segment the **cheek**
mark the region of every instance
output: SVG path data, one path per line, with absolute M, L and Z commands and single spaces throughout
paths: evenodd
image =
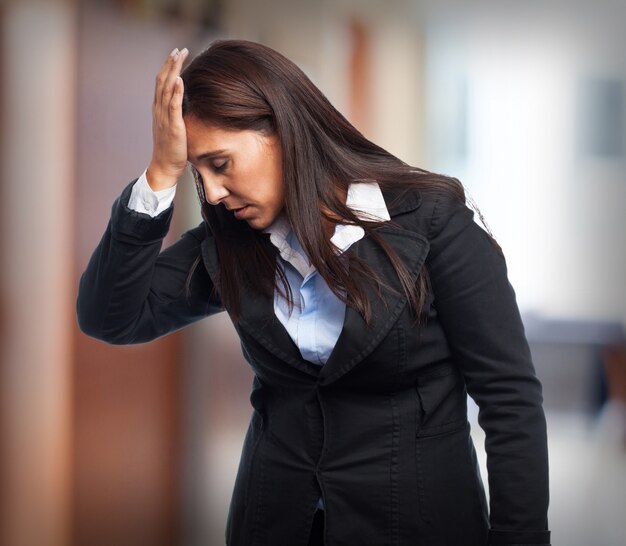
M 281 208 L 283 206 L 284 202 L 284 188 L 282 183 L 281 183 L 274 185 L 274 201 L 277 208 Z
M 282 205 L 284 201 L 285 195 L 285 185 L 282 176 L 280 168 L 274 168 L 272 175 L 272 186 L 275 199 L 278 202 Z
M 267 176 L 260 179 L 252 174 L 251 180 L 257 180 L 257 183 L 249 186 L 251 193 L 259 197 L 259 199 L 274 208 L 279 207 L 284 202 L 284 190 L 283 185 L 272 176 Z

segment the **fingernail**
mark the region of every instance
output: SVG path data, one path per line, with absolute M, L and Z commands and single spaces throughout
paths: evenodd
M 176 57 L 178 52 L 178 48 L 174 48 L 170 54 L 170 57 L 174 58 Z
M 188 49 L 187 48 L 183 48 L 180 52 L 181 57 L 182 55 L 186 55 L 188 53 Z

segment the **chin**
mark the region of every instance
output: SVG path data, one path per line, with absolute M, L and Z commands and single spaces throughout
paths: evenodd
M 252 229 L 257 230 L 262 230 L 269 226 L 267 223 L 255 218 L 255 219 L 246 220 L 248 224 Z
M 272 217 L 271 215 L 266 215 L 264 216 L 258 216 L 249 218 L 245 220 L 252 229 L 257 230 L 262 230 L 266 229 L 272 225 L 275 220 L 277 216 Z

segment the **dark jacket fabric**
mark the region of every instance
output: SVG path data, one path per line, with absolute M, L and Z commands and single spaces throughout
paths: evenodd
M 498 253 L 468 207 L 448 197 L 414 193 L 400 201 L 389 191 L 382 191 L 395 226 L 381 227 L 379 232 L 404 261 L 414 280 L 425 266 L 431 284 L 426 298 L 427 323 L 418 331 L 392 265 L 378 245 L 367 236 L 349 248 L 381 274 L 397 293 L 368 288 L 374 319 L 368 328 L 357 312 L 348 306 L 341 335 L 325 366 L 306 362 L 273 311 L 273 300 L 243 291 L 241 317 L 234 325 L 240 337 L 243 353 L 255 374 L 250 398 L 253 410 L 244 444 L 228 517 L 226 543 L 231 546 L 306 546 L 319 495 L 325 503 L 325 543 L 329 546 L 425 546 L 546 545 L 550 543 L 547 521 L 548 497 L 548 457 L 541 385 L 536 377 L 514 293 L 507 277 L 506 260 Z M 183 234 L 177 242 L 161 251 L 174 207 L 154 218 L 127 208 L 134 179 L 114 202 L 109 223 L 80 280 L 77 308 L 78 325 L 85 334 L 113 344 L 145 343 L 224 309 L 214 285 L 219 264 L 214 240 L 203 223 Z M 479 424 L 485 431 L 490 500 L 488 507 L 467 419 L 467 393 L 479 406 Z M 185 283 L 192 263 L 200 255 L 202 259 L 186 294 Z

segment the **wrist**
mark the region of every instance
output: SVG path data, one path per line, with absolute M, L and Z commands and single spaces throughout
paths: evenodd
M 150 164 L 146 172 L 146 179 L 152 191 L 156 192 L 170 188 L 176 185 L 179 177 L 174 175 L 167 174 L 158 168 Z

